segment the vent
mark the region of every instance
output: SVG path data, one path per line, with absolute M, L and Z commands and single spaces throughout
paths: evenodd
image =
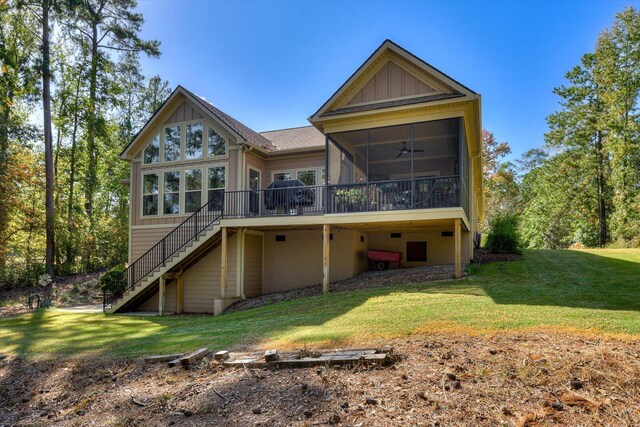
M 390 238 L 401 238 L 402 234 L 400 233 L 391 233 L 390 236 Z
M 452 237 L 454 236 L 454 232 L 450 231 L 443 231 L 442 233 L 441 231 L 441 236 L 444 237 Z
M 284 235 L 276 235 L 275 237 L 275 241 L 278 242 L 282 242 L 286 241 L 286 236 Z
M 362 234 L 360 237 L 360 242 L 364 242 L 364 237 Z

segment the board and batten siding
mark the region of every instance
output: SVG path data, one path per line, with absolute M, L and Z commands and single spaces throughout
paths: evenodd
M 177 310 L 177 280 L 169 280 L 166 284 L 165 309 L 165 313 L 175 313 Z M 137 311 L 152 312 L 158 312 L 159 306 L 159 299 L 158 284 L 155 285 L 156 291 L 152 295 L 136 308 Z
M 260 235 L 245 233 L 245 243 L 244 282 L 244 293 L 246 297 L 251 297 L 260 295 L 262 292 L 262 267 L 263 237 Z

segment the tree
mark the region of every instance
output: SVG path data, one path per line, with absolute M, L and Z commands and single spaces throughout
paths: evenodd
M 106 124 L 102 109 L 98 109 L 98 75 L 111 65 L 107 51 L 126 52 L 142 52 L 152 56 L 159 56 L 159 41 L 145 41 L 139 38 L 138 34 L 143 23 L 142 15 L 132 11 L 136 5 L 136 0 L 77 0 L 72 19 L 67 23 L 74 28 L 80 38 L 88 43 L 90 55 L 89 76 L 89 92 L 86 108 L 86 140 L 87 170 L 84 183 L 85 195 L 85 209 L 90 225 L 89 232 L 92 236 L 95 226 L 94 215 L 94 198 L 98 185 L 98 138 L 105 138 Z M 88 256 L 91 256 L 92 248 L 89 248 Z
M 488 225 L 491 221 L 494 214 L 501 212 L 503 213 L 514 212 L 517 208 L 517 200 L 518 188 L 516 180 L 516 173 L 513 164 L 504 161 L 504 158 L 512 152 L 507 142 L 498 142 L 493 133 L 484 129 L 482 134 L 483 144 L 482 150 L 483 160 L 483 181 L 484 201 L 486 216 L 485 214 L 484 228 L 487 229 Z
M 27 122 L 28 110 L 36 99 L 37 93 L 36 87 L 37 69 L 35 62 L 38 48 L 38 36 L 32 29 L 37 23 L 29 11 L 9 3 L 0 4 L 0 177 L 0 247 L 0 268 L 5 268 L 9 241 L 13 233 L 10 226 L 11 219 L 19 193 L 19 185 L 23 176 L 19 173 L 20 169 L 14 167 L 16 163 L 15 157 L 18 150 L 18 142 L 30 139 L 35 133 L 33 128 Z
M 610 179 L 612 190 L 612 228 L 616 241 L 629 243 L 640 236 L 640 112 L 638 108 L 638 98 L 640 94 L 640 13 L 630 6 L 617 14 L 612 28 L 604 31 L 598 39 L 595 51 L 594 80 L 602 89 L 603 113 L 600 118 L 600 126 L 607 131 L 604 146 L 611 163 Z
M 562 109 L 548 117 L 549 131 L 545 136 L 548 149 L 569 153 L 567 159 L 575 163 L 574 173 L 585 178 L 585 190 L 593 197 L 594 203 L 593 210 L 597 211 L 598 246 L 605 246 L 608 241 L 608 226 L 609 208 L 611 204 L 609 186 L 610 167 L 607 154 L 603 146 L 603 141 L 607 133 L 602 127 L 602 116 L 604 111 L 602 87 L 594 80 L 593 70 L 596 65 L 596 57 L 592 54 L 587 54 L 582 57 L 581 63 L 566 74 L 566 78 L 569 84 L 554 89 L 554 93 L 559 96 Z

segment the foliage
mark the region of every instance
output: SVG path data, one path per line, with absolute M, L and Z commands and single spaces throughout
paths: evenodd
M 487 237 L 486 246 L 493 253 L 521 253 L 520 239 L 519 234 L 519 221 L 517 216 L 513 213 L 501 213 L 493 216 L 490 225 L 490 230 Z
M 516 173 L 514 165 L 509 162 L 504 161 L 504 158 L 512 152 L 507 142 L 498 142 L 493 133 L 487 130 L 483 130 L 482 135 L 483 179 L 483 191 L 485 211 L 484 221 L 481 227 L 485 230 L 490 229 L 489 225 L 495 213 L 504 212 L 515 212 L 518 208 L 518 196 L 519 191 L 516 179 Z
M 51 116 L 53 128 L 53 192 L 55 244 L 53 250 L 56 276 L 101 269 L 126 262 L 128 254 L 128 186 L 122 182 L 129 174 L 128 164 L 119 160 L 119 154 L 168 94 L 169 84 L 158 76 L 148 79 L 143 75 L 139 61 L 139 53 L 158 54 L 158 42 L 141 40 L 138 36 L 143 17 L 134 12 L 135 2 L 130 0 L 93 0 L 78 2 L 51 1 L 50 28 Z M 42 64 L 42 2 L 11 0 L 0 5 L 0 122 L 0 197 L 3 201 L 0 205 L 0 289 L 30 282 L 18 278 L 25 275 L 21 272 L 41 271 L 45 256 L 45 162 L 42 120 L 37 127 L 30 123 L 30 115 L 41 114 L 42 84 L 38 82 Z M 90 37 L 94 24 L 101 39 L 96 45 Z
M 122 286 L 122 275 L 126 268 L 124 265 L 118 265 L 109 270 L 102 275 L 99 280 L 101 291 L 120 291 Z

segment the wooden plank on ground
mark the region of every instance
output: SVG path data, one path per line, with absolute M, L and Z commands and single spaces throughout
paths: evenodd
M 172 360 L 181 358 L 186 353 L 178 353 L 180 354 L 175 354 L 159 355 L 151 356 L 144 358 L 145 363 L 151 364 L 152 363 L 160 363 L 172 361 Z
M 205 357 L 212 352 L 207 348 L 202 348 L 184 356 L 180 360 L 180 364 L 184 366 L 187 365 L 191 365 L 195 362 Z
M 214 356 L 215 360 L 221 361 L 229 359 L 229 351 L 223 350 L 221 351 L 216 352 Z
M 359 349 L 336 350 L 320 352 L 312 352 L 318 357 L 310 356 L 300 357 L 299 355 L 291 354 L 281 355 L 279 360 L 266 361 L 266 353 L 264 358 L 256 354 L 248 354 L 239 355 L 228 361 L 222 362 L 227 366 L 240 366 L 256 368 L 274 367 L 285 368 L 308 367 L 322 365 L 336 365 L 362 362 L 376 364 L 383 364 L 389 361 L 391 357 L 391 348 L 383 349 Z

